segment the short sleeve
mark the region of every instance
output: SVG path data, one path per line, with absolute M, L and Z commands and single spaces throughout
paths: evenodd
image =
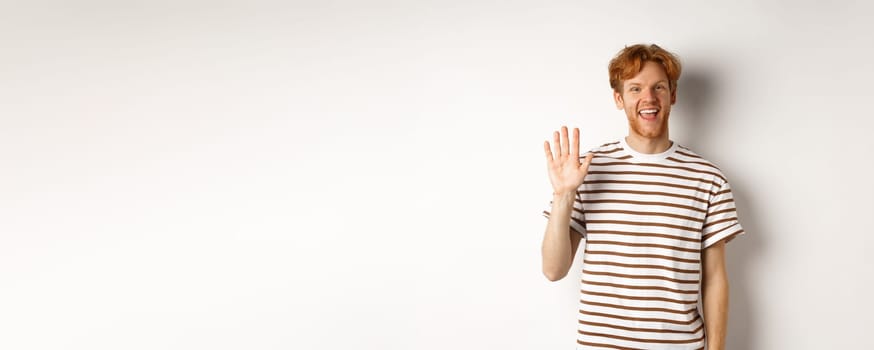
M 733 197 L 730 186 L 728 182 L 724 182 L 718 189 L 716 193 L 711 196 L 708 206 L 708 210 L 705 219 L 702 232 L 702 247 L 706 248 L 724 239 L 728 242 L 739 235 L 744 234 L 744 231 L 739 222 Z
M 578 193 L 574 202 L 574 206 L 571 214 L 570 227 L 579 233 L 585 238 L 586 234 L 585 221 L 583 211 L 582 203 L 580 199 L 580 195 Z M 549 201 L 542 213 L 544 217 L 548 218 L 552 210 L 553 201 Z

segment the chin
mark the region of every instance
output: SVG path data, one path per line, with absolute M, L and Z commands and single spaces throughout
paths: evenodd
M 637 132 L 637 133 L 646 138 L 651 139 L 659 139 L 665 133 L 661 132 Z
M 636 124 L 632 124 L 631 129 L 637 134 L 647 138 L 659 138 L 665 134 L 666 128 L 661 125 L 657 127 L 644 127 Z
M 655 125 L 639 120 L 635 119 L 629 121 L 629 126 L 632 131 L 637 134 L 643 137 L 652 139 L 656 139 L 662 137 L 666 134 L 667 130 L 667 119 L 664 119 Z

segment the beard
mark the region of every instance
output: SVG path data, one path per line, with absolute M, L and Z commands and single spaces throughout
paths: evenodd
M 668 130 L 668 115 L 666 115 L 656 123 L 651 123 L 643 121 L 637 114 L 633 118 L 629 119 L 629 127 L 637 134 L 647 138 L 653 139 L 662 137 Z

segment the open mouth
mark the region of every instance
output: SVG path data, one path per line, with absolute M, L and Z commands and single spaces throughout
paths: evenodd
M 640 117 L 644 119 L 649 121 L 656 120 L 656 116 L 659 110 L 657 109 L 643 109 L 639 111 L 639 113 Z

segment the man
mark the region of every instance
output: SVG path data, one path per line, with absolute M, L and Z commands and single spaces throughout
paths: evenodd
M 744 232 L 738 221 L 730 187 L 723 173 L 710 162 L 669 138 L 668 121 L 671 107 L 675 102 L 681 67 L 675 55 L 655 45 L 634 45 L 621 50 L 608 66 L 615 104 L 627 117 L 629 128 L 627 136 L 595 148 L 582 157 L 579 153 L 579 130 L 575 128 L 569 141 L 567 127 L 553 133 L 553 150 L 548 140 L 544 144 L 549 176 L 554 192 L 549 208 L 542 213 L 548 218 L 542 246 L 543 272 L 550 281 L 557 281 L 568 274 L 580 242 L 584 241 L 577 349 L 699 349 L 724 350 L 729 292 L 724 262 L 724 244 Z M 703 300 L 703 318 L 698 309 L 699 293 Z

